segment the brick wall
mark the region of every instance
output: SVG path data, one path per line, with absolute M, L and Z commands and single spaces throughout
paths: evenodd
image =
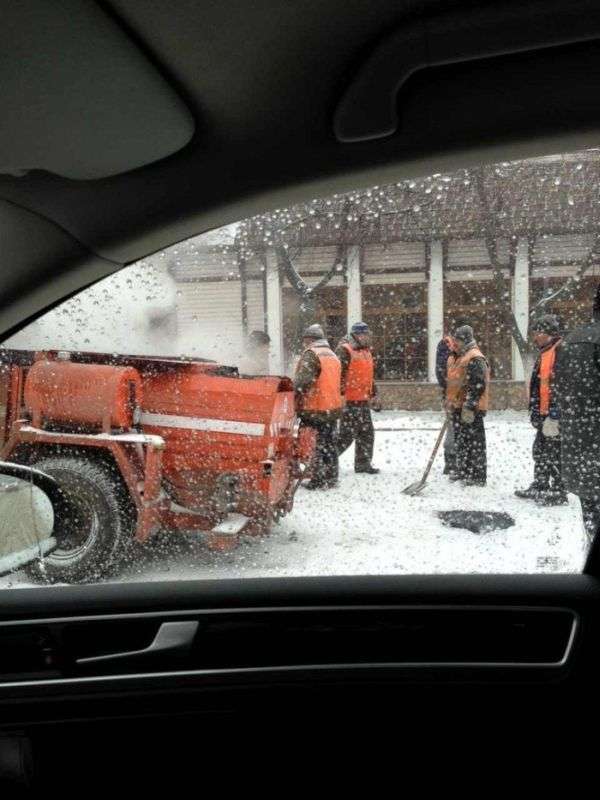
M 399 382 L 383 381 L 378 383 L 379 395 L 384 409 L 397 410 L 436 410 L 440 408 L 441 393 L 437 384 L 427 383 Z M 490 389 L 490 409 L 513 409 L 518 410 L 527 409 L 526 386 L 523 382 L 507 381 L 492 381 Z

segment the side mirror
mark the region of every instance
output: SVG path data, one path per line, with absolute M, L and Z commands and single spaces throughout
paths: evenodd
M 55 480 L 47 474 L 28 466 L 0 461 L 0 575 L 24 566 L 55 549 L 57 543 L 54 537 L 55 511 L 61 501 L 61 492 Z

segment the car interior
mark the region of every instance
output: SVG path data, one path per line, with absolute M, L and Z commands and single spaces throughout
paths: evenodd
M 23 0 L 2 3 L 0 107 L 0 224 L 3 258 L 0 274 L 0 331 L 3 341 L 84 288 L 178 242 L 253 215 L 345 191 L 486 164 L 597 148 L 600 138 L 600 6 L 593 0 L 295 0 L 151 0 Z M 171 783 L 168 770 L 216 770 L 209 741 L 225 762 L 258 747 L 256 725 L 269 723 L 275 740 L 304 723 L 394 725 L 424 741 L 428 726 L 449 733 L 475 726 L 480 737 L 501 719 L 552 714 L 555 724 L 595 696 L 600 657 L 600 544 L 594 538 L 582 574 L 388 574 L 101 583 L 2 589 L 0 596 L 0 782 L 13 792 L 81 786 L 81 775 L 102 787 L 129 780 L 140 789 Z

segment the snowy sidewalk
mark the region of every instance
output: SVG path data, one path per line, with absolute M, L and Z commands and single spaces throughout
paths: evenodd
M 251 540 L 230 554 L 212 554 L 197 544 L 176 541 L 167 551 L 154 550 L 124 570 L 116 580 L 133 581 L 273 576 L 356 574 L 497 573 L 576 572 L 582 569 L 586 545 L 578 499 L 570 495 L 568 507 L 542 508 L 513 496 L 514 488 L 528 486 L 532 479 L 531 447 L 534 433 L 524 412 L 489 412 L 486 422 L 488 453 L 488 485 L 483 488 L 450 483 L 442 473 L 443 457 L 441 449 L 423 493 L 415 498 L 402 494 L 403 488 L 421 475 L 441 424 L 440 413 L 383 412 L 373 416 L 377 428 L 374 463 L 383 470 L 379 476 L 353 474 L 353 448 L 342 456 L 339 488 L 324 493 L 299 490 L 294 511 L 261 540 Z M 515 520 L 514 527 L 480 534 L 444 526 L 435 514 L 439 510 L 465 509 L 508 512 Z M 0 587 L 28 585 L 27 579 L 21 574 L 0 579 Z

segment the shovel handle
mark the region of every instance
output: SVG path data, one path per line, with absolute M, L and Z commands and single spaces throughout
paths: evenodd
M 439 433 L 434 447 L 432 453 L 430 457 L 423 475 L 422 481 L 424 482 L 428 476 L 436 456 L 437 452 L 447 430 L 449 424 L 449 420 L 450 419 L 446 418 L 442 427 Z

